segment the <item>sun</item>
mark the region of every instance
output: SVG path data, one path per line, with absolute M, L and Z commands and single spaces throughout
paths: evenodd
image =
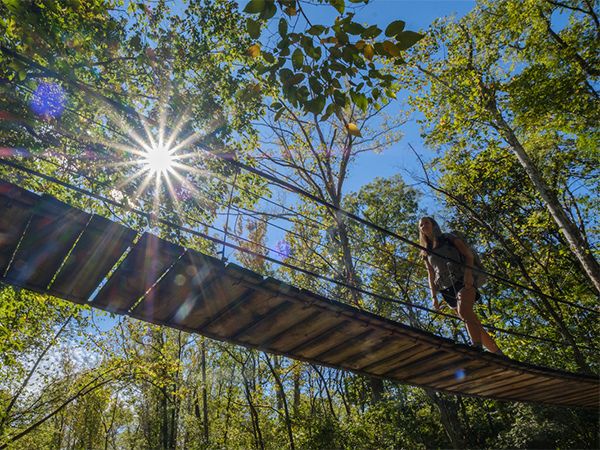
M 157 145 L 147 149 L 146 153 L 145 153 L 143 162 L 147 169 L 153 174 L 165 175 L 169 172 L 172 171 L 175 160 L 173 156 L 173 150 L 161 145 Z

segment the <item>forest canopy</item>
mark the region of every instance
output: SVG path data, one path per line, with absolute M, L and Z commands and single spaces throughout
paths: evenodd
M 584 374 L 598 374 L 600 268 L 599 127 L 600 24 L 597 3 L 590 0 L 478 0 L 464 17 L 439 17 L 426 29 L 412 31 L 410 8 L 381 24 L 368 14 L 386 9 L 385 2 L 362 0 L 197 0 L 138 2 L 120 0 L 0 1 L 0 179 L 134 228 L 395 321 L 464 343 L 470 342 L 459 319 L 432 311 L 426 272 L 416 247 L 395 236 L 418 242 L 418 217 L 434 212 L 446 229 L 461 232 L 480 253 L 488 271 L 501 276 L 486 283 L 476 310 L 507 356 L 516 360 Z M 310 364 L 107 313 L 1 283 L 0 288 L 0 448 L 139 449 L 290 448 L 598 448 L 598 412 L 455 396 Z M 404 131 L 417 122 L 420 129 L 419 174 L 376 177 L 364 167 L 372 153 L 399 152 Z M 367 181 L 357 188 L 349 183 L 363 172 Z

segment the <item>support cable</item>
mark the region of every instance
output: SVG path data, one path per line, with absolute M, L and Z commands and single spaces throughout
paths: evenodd
M 364 289 L 350 285 L 342 281 L 336 280 L 317 273 L 276 259 L 237 245 L 224 241 L 220 239 L 190 228 L 179 225 L 169 220 L 160 218 L 153 214 L 130 207 L 124 204 L 78 187 L 53 177 L 4 159 L 0 159 L 0 164 L 14 168 L 36 176 L 79 193 L 130 211 L 143 217 L 200 237 L 252 255 L 305 274 L 355 291 L 374 298 L 411 307 L 441 316 L 465 322 L 464 320 L 452 314 L 448 314 L 415 304 L 377 294 Z M 571 344 L 540 337 L 484 325 L 485 328 L 498 330 L 509 334 L 527 338 L 561 345 L 567 348 L 571 347 Z M 598 349 L 578 344 L 579 348 L 597 352 Z
M 600 311 L 585 307 L 566 300 L 562 300 L 533 288 L 511 280 L 503 276 L 497 275 L 453 259 L 426 248 L 400 235 L 341 208 L 307 191 L 251 166 L 240 161 L 231 159 L 224 155 L 216 153 L 201 143 L 196 146 L 212 157 L 223 160 L 232 165 L 269 180 L 287 190 L 299 194 L 348 218 L 403 242 L 429 254 L 433 254 L 443 259 L 465 267 L 477 270 L 482 273 L 505 284 L 531 292 L 548 299 L 578 307 L 586 310 L 595 314 L 600 314 Z M 50 68 L 46 67 L 15 51 L 0 44 L 0 51 L 16 59 L 49 75 L 62 80 L 93 97 L 102 101 L 136 121 L 144 121 L 151 124 L 155 124 L 155 122 L 121 102 L 110 98 L 70 76 L 63 76 Z M 214 134 L 214 132 L 206 136 Z

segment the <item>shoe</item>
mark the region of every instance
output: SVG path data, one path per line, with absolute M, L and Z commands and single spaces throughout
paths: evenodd
M 495 352 L 492 352 L 495 354 L 501 356 L 506 356 L 503 352 L 503 351 L 499 349 Z
M 481 343 L 473 343 L 472 346 L 475 349 L 480 350 L 478 351 L 483 351 L 483 347 Z

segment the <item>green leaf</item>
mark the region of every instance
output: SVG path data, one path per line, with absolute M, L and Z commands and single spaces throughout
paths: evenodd
M 405 26 L 405 22 L 401 20 L 396 20 L 398 21 L 391 22 L 387 27 L 385 31 L 385 35 L 388 37 L 396 36 L 397 35 L 403 31 Z
M 311 76 L 310 78 L 309 76 L 309 84 L 314 93 L 318 93 L 322 91 L 323 90 L 323 86 L 315 76 Z
M 313 25 L 315 26 L 311 26 L 307 31 L 308 34 L 314 35 L 316 36 L 322 34 L 326 29 L 326 27 L 322 25 Z
M 337 10 L 339 14 L 343 14 L 345 11 L 345 0 L 329 0 L 329 3 Z
M 304 55 L 301 49 L 300 48 L 296 48 L 293 53 L 292 56 L 292 64 L 295 70 L 299 70 L 302 66 L 304 63 Z
M 367 109 L 368 105 L 368 101 L 365 95 L 361 93 L 352 91 L 350 91 L 350 95 L 354 104 L 364 112 Z
M 347 102 L 347 98 L 345 94 L 341 91 L 337 90 L 333 93 L 335 104 L 341 107 L 345 107 Z
M 250 14 L 255 14 L 260 13 L 265 9 L 266 1 L 264 0 L 251 0 L 246 6 L 243 11 Z
M 336 108 L 335 104 L 331 103 L 332 104 L 329 104 L 324 115 L 321 117 L 321 121 L 325 121 L 326 120 L 335 112 L 335 108 Z
M 411 31 L 402 31 L 397 37 L 398 42 L 398 46 L 400 50 L 405 50 L 411 47 L 424 37 L 424 36 L 418 33 Z
M 365 32 L 366 28 L 360 24 L 355 22 L 351 22 L 344 25 L 343 28 L 347 33 L 354 35 L 359 35 Z
M 308 41 L 304 41 L 302 46 L 306 54 L 307 55 L 313 59 L 316 60 L 320 59 L 322 54 L 322 50 L 321 47 L 314 47 L 312 41 L 310 40 L 306 40 Z
M 287 79 L 285 83 L 288 85 L 295 85 L 299 83 L 304 80 L 305 76 L 303 73 L 297 73 Z
M 274 117 L 274 121 L 278 121 L 283 113 L 284 112 L 284 108 L 280 108 L 276 113 Z
M 261 23 L 250 18 L 247 18 L 246 22 L 247 30 L 249 34 L 252 39 L 257 39 L 260 37 L 261 31 Z
M 382 30 L 376 26 L 375 25 L 368 27 L 360 36 L 364 39 L 371 39 L 375 38 L 381 34 Z
M 267 20 L 272 18 L 275 14 L 277 12 L 277 8 L 273 0 L 266 0 L 264 9 L 262 11 L 260 15 L 260 18 Z
M 285 85 L 285 83 L 289 78 L 293 76 L 293 72 L 290 69 L 284 68 L 279 71 L 279 74 L 280 78 Z
M 307 111 L 317 115 L 321 113 L 323 110 L 325 106 L 326 102 L 326 97 L 322 95 L 319 96 L 305 103 L 305 108 Z
M 139 51 L 141 50 L 141 39 L 139 35 L 136 35 L 132 37 L 130 41 L 130 45 L 134 50 Z
M 279 33 L 282 37 L 285 37 L 287 33 L 288 29 L 288 24 L 286 20 L 282 18 L 279 21 L 278 29 Z
M 270 64 L 272 64 L 275 62 L 275 58 L 273 54 L 269 52 L 263 52 L 262 55 L 265 60 L 266 61 Z
M 353 56 L 359 53 L 358 49 L 354 46 L 348 46 L 343 49 L 342 54 L 343 59 L 349 63 L 353 63 Z

